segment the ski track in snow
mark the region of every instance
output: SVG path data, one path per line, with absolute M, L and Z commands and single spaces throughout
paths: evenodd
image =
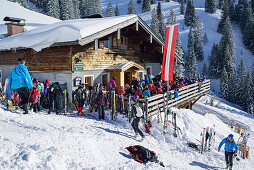
M 219 169 L 225 166 L 223 149 L 219 154 L 217 148 L 220 141 L 229 134 L 233 133 L 237 142 L 239 135 L 231 130 L 227 125 L 229 120 L 233 119 L 240 123 L 247 129 L 250 134 L 248 144 L 253 150 L 253 129 L 254 121 L 253 116 L 247 114 L 221 99 L 209 94 L 198 101 L 193 107 L 195 112 L 185 109 L 174 109 L 177 114 L 177 124 L 183 133 L 179 138 L 173 137 L 173 128 L 170 123 L 166 134 L 162 134 L 162 125 L 157 123 L 157 116 L 152 118 L 153 126 L 151 129 L 151 135 L 146 135 L 146 139 L 142 142 L 134 137 L 134 133 L 130 124 L 123 115 L 118 115 L 117 121 L 111 121 L 108 110 L 106 113 L 106 121 L 97 121 L 97 113 L 91 113 L 96 116 L 96 119 L 87 117 L 77 116 L 75 114 L 59 115 L 52 114 L 48 115 L 44 112 L 36 113 L 31 112 L 27 115 L 21 114 L 21 111 L 15 112 L 8 111 L 1 106 L 0 111 L 0 169 L 106 169 L 164 169 L 159 164 L 151 163 L 144 165 L 135 161 L 125 149 L 125 147 L 138 144 L 156 152 L 160 161 L 164 162 L 165 169 Z M 187 146 L 188 141 L 199 144 L 200 134 L 203 128 L 208 126 L 212 128 L 215 123 L 216 135 L 216 140 L 211 152 L 206 152 L 202 155 L 197 151 Z M 234 161 L 234 169 L 254 169 L 252 154 L 251 152 L 249 160 Z M 204 105 L 211 97 L 215 98 L 215 106 Z M 203 112 L 211 112 L 205 115 L 203 117 Z M 144 129 L 140 124 L 140 128 L 144 133 Z

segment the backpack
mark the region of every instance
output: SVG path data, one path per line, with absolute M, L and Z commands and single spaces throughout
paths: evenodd
M 40 92 L 37 88 L 33 88 L 31 92 L 30 93 L 28 101 L 32 103 L 33 104 L 37 103 L 39 101 L 40 97 Z
M 15 103 L 19 104 L 20 102 L 21 104 L 22 100 L 19 95 L 18 93 L 14 95 L 14 97 Z
M 136 117 L 142 117 L 143 116 L 143 112 L 141 108 L 136 106 L 135 105 L 136 110 L 137 114 L 136 112 Z
M 131 155 L 133 155 L 135 157 L 136 161 L 143 163 L 147 163 L 149 161 L 154 162 L 158 162 L 156 155 L 156 153 L 152 151 L 151 151 L 144 147 L 139 145 L 133 145 L 135 146 L 131 146 L 124 148 L 129 151 Z

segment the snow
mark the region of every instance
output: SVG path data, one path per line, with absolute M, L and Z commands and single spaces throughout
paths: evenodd
M 5 0 L 0 0 L 0 24 L 0 39 L 4 38 L 7 33 L 7 29 L 4 21 L 3 22 L 4 17 L 8 16 L 10 17 L 14 17 L 26 19 L 26 23 L 25 30 L 29 30 L 42 26 L 46 24 L 51 24 L 59 21 L 59 20 L 40 13 L 38 13 L 34 11 L 32 11 L 21 6 L 17 3 L 12 2 Z
M 105 169 L 164 169 L 156 163 L 147 163 L 146 165 L 136 162 L 124 148 L 133 145 L 141 145 L 157 153 L 160 161 L 164 162 L 165 169 L 221 169 L 225 166 L 223 148 L 219 154 L 217 151 L 218 143 L 229 134 L 233 133 L 236 141 L 240 135 L 231 130 L 227 125 L 229 120 L 235 120 L 240 123 L 247 129 L 250 136 L 248 143 L 249 147 L 253 145 L 253 135 L 254 121 L 253 117 L 236 108 L 231 104 L 217 97 L 213 94 L 209 94 L 198 101 L 194 106 L 193 111 L 185 109 L 173 109 L 177 114 L 177 124 L 183 133 L 179 138 L 172 137 L 173 128 L 170 123 L 166 134 L 162 134 L 162 125 L 157 123 L 156 115 L 152 120 L 153 126 L 151 129 L 151 135 L 146 134 L 146 139 L 142 142 L 134 137 L 134 132 L 127 119 L 122 115 L 118 115 L 117 121 L 110 120 L 110 116 L 108 111 L 106 111 L 106 121 L 99 121 L 97 118 L 97 113 L 90 113 L 96 116 L 96 119 L 74 115 L 69 113 L 65 115 L 46 114 L 46 112 L 34 113 L 30 111 L 28 115 L 22 115 L 19 110 L 17 113 L 8 111 L 2 106 L 0 106 L 0 166 L 4 169 Z M 187 142 L 190 141 L 198 144 L 200 139 L 200 134 L 203 128 L 215 125 L 216 132 L 215 145 L 210 152 L 206 152 L 202 155 L 195 150 L 187 146 Z M 254 169 L 254 163 L 252 153 L 250 153 L 250 158 L 245 160 L 234 161 L 234 169 Z M 211 106 L 204 104 L 213 97 L 215 106 Z M 140 128 L 144 133 L 144 129 L 140 123 Z M 202 115 L 206 112 L 205 116 Z
M 0 49 L 8 49 L 15 48 L 19 47 L 32 48 L 37 51 L 39 51 L 44 48 L 48 47 L 55 43 L 59 42 L 63 42 L 76 41 L 94 34 L 121 23 L 130 19 L 136 18 L 137 20 L 137 15 L 122 15 L 124 16 L 112 17 L 103 18 L 87 19 L 78 19 L 62 21 L 55 23 L 46 25 L 23 33 L 8 37 L 4 39 L 0 40 Z

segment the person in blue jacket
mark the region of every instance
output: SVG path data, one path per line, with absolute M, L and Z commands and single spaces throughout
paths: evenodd
M 227 166 L 226 169 L 232 170 L 233 162 L 233 155 L 237 157 L 238 147 L 236 143 L 233 138 L 234 137 L 233 134 L 231 134 L 226 138 L 225 138 L 221 141 L 219 146 L 218 148 L 218 152 L 220 152 L 220 149 L 224 143 L 225 145 L 225 149 L 224 147 L 225 153 L 225 158 Z
M 16 93 L 18 93 L 22 101 L 19 106 L 25 111 L 24 114 L 26 114 L 28 113 L 27 106 L 29 94 L 29 89 L 33 88 L 33 84 L 31 78 L 31 77 L 28 71 L 27 66 L 25 66 L 25 60 L 20 58 L 18 60 L 18 66 L 12 70 L 9 76 L 8 80 L 7 91 L 11 89 L 16 91 Z
M 151 94 L 148 88 L 148 85 L 145 85 L 145 88 L 143 92 L 143 97 L 146 98 L 151 97 Z

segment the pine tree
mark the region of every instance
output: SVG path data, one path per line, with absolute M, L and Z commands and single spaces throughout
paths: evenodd
M 238 92 L 237 96 L 238 94 L 238 99 L 236 103 L 240 105 L 240 106 L 244 106 L 245 102 L 245 83 L 246 77 L 245 66 L 243 62 L 243 58 L 241 58 L 241 61 L 239 67 L 238 65 L 237 73 L 238 77 L 237 75 L 237 82 L 238 86 L 237 87 Z
M 167 24 L 166 22 L 167 25 L 172 25 L 176 24 L 176 17 L 173 10 L 171 8 L 170 13 L 170 15 L 167 20 Z
M 205 46 L 208 42 L 208 39 L 206 31 L 203 37 L 203 43 Z
M 95 7 L 94 6 L 95 10 L 95 14 L 100 14 L 103 18 L 103 15 L 104 17 L 103 12 L 101 4 L 101 1 L 99 0 L 94 0 L 95 2 L 94 1 Z
M 59 19 L 60 19 L 60 13 L 59 0 L 49 0 L 47 6 L 47 10 L 46 14 L 49 16 Z
M 185 9 L 184 0 L 181 0 L 180 13 L 180 14 L 184 15 L 185 13 Z
M 177 36 L 176 47 L 175 54 L 180 60 L 184 61 L 183 56 L 184 56 L 184 52 L 182 48 L 182 44 L 180 39 L 180 35 L 178 31 Z M 182 76 L 182 75 L 184 71 L 184 65 L 180 63 L 178 63 L 178 64 L 174 66 L 174 73 L 176 73 L 180 76 Z
M 215 13 L 217 8 L 217 0 L 205 0 L 205 11 L 211 13 Z
M 160 2 L 159 2 L 157 6 L 157 13 L 159 24 L 159 31 L 160 35 L 164 40 L 165 34 L 165 29 L 164 31 L 165 26 L 164 21 L 164 17 L 162 13 L 162 10 Z
M 251 3 L 252 11 L 254 11 L 254 0 L 251 0 Z M 254 83 L 254 82 L 253 81 L 253 83 Z
M 223 67 L 222 72 L 221 78 L 220 81 L 220 93 L 221 97 L 227 100 L 229 96 L 228 81 L 228 73 L 226 71 L 225 67 Z
M 192 30 L 192 29 L 191 27 L 188 37 L 188 54 L 186 60 L 186 66 L 185 71 L 186 69 L 186 75 L 189 77 L 196 78 L 198 76 L 197 65 L 196 58 L 194 50 L 194 34 Z
M 202 61 L 204 58 L 204 56 L 202 46 L 202 39 L 203 41 L 202 33 L 199 26 L 195 29 L 194 30 L 194 35 L 195 39 L 194 48 L 195 54 L 198 61 Z
M 225 23 L 223 29 L 223 34 L 219 44 L 220 44 L 220 51 L 221 51 L 220 55 L 220 59 L 221 63 L 219 67 L 220 72 L 220 74 L 224 65 L 226 67 L 226 71 L 230 74 L 235 68 L 235 47 L 234 36 L 232 26 L 229 17 L 227 17 L 225 21 Z
M 109 17 L 113 17 L 114 16 L 113 7 L 112 3 L 110 2 L 109 2 L 106 9 L 106 16 Z
M 205 61 L 203 67 L 202 71 L 202 75 L 206 77 L 207 77 L 208 73 L 207 67 Z
M 230 102 L 234 103 L 238 103 L 237 102 L 239 98 L 238 93 L 239 92 L 237 88 L 236 87 L 238 86 L 237 81 L 236 75 L 234 71 L 233 73 L 229 74 L 228 72 L 228 80 L 229 78 L 228 85 L 228 92 L 229 90 L 228 99 L 226 99 Z
M 71 6 L 71 1 L 67 0 L 60 0 L 60 19 L 63 20 L 67 20 L 72 18 L 71 13 L 71 8 L 74 6 Z
M 243 35 L 243 41 L 246 47 L 254 54 L 254 21 L 251 7 L 249 4 L 246 9 L 245 24 L 245 26 L 242 33 Z
M 159 23 L 157 13 L 155 9 L 153 9 L 152 12 L 152 17 L 151 26 L 150 26 L 153 31 L 159 35 L 160 35 L 159 30 Z
M 223 15 L 221 20 L 218 26 L 217 32 L 220 33 L 222 33 L 224 25 L 225 25 L 226 20 L 229 16 L 229 5 L 228 0 L 225 0 L 223 4 L 223 6 L 222 15 Z
M 211 50 L 211 55 L 209 57 L 209 62 L 208 73 L 210 78 L 219 78 L 219 65 L 221 61 L 220 60 L 219 53 L 220 55 L 219 45 L 217 44 L 213 44 L 212 51 Z
M 137 4 L 141 4 L 141 0 L 137 0 Z
M 252 114 L 253 114 L 253 107 L 254 101 L 253 96 L 252 94 L 254 89 L 253 88 L 253 83 L 252 78 L 250 72 L 250 70 L 248 70 L 245 82 L 245 89 L 244 87 L 245 91 L 245 99 L 244 110 L 249 113 Z
M 192 1 L 190 0 L 188 0 L 187 3 L 187 5 L 185 14 L 184 18 L 185 16 L 185 25 L 193 27 L 196 27 L 197 23 L 198 25 L 197 21 L 197 17 L 194 5 Z
M 133 0 L 130 0 L 129 4 L 128 5 L 128 14 L 137 14 L 136 11 L 136 10 Z
M 115 16 L 119 16 L 121 14 L 119 12 L 118 5 L 116 5 L 115 12 Z
M 149 12 L 151 9 L 151 1 L 149 0 L 143 0 L 142 9 L 142 13 Z
M 155 4 L 155 0 L 150 0 L 151 4 Z
M 73 18 L 75 19 L 80 18 L 80 4 L 79 0 L 72 0 L 73 6 Z

